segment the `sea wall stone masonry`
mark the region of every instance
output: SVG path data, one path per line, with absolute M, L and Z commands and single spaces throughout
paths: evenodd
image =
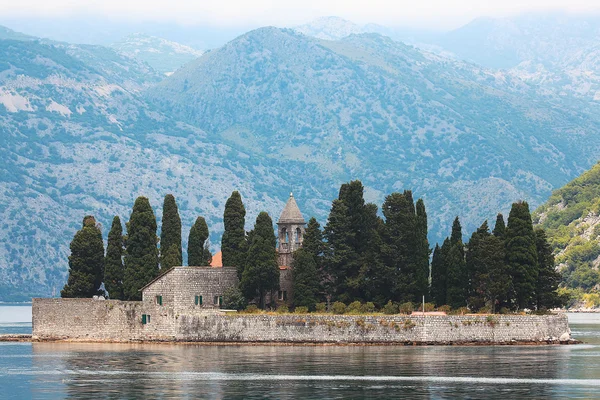
M 567 315 L 563 314 L 539 316 L 504 315 L 426 316 L 339 315 L 291 314 L 278 315 L 258 314 L 225 314 L 209 308 L 183 310 L 162 306 L 153 302 L 135 302 L 112 300 L 75 299 L 33 299 L 33 338 L 39 340 L 115 341 L 121 342 L 136 341 L 227 342 L 300 343 L 385 343 L 458 344 L 469 343 L 490 344 L 567 341 L 570 337 Z

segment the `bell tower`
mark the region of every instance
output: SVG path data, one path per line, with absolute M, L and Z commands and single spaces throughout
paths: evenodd
M 294 251 L 302 247 L 306 223 L 291 192 L 290 192 L 290 196 L 283 210 L 277 223 L 278 227 L 278 257 L 279 265 L 289 267 L 292 262 L 292 255 Z

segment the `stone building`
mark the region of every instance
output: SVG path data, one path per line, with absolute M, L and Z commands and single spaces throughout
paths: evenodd
M 292 262 L 293 252 L 302 247 L 306 223 L 292 193 L 291 194 L 281 214 L 277 223 L 278 229 L 278 261 L 280 272 L 280 289 L 277 296 L 277 303 L 290 303 L 293 298 L 293 287 Z

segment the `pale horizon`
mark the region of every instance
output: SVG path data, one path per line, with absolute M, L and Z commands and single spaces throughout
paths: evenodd
M 81 4 L 70 0 L 27 0 L 16 2 L 1 0 L 0 13 L 3 19 L 42 19 L 87 18 L 125 20 L 135 23 L 155 22 L 188 26 L 204 25 L 208 27 L 237 28 L 252 28 L 264 26 L 286 27 L 300 25 L 321 17 L 336 16 L 361 25 L 371 23 L 392 27 L 404 27 L 431 30 L 449 30 L 457 28 L 477 18 L 484 17 L 502 18 L 533 12 L 554 12 L 576 14 L 600 14 L 600 3 L 587 0 L 531 0 L 527 1 L 509 0 L 498 2 L 475 0 L 423 0 L 417 3 L 403 0 L 372 0 L 368 2 L 352 0 L 343 1 L 335 0 L 325 2 L 313 0 L 295 1 L 256 0 L 252 2 L 240 0 L 223 0 L 217 3 L 195 2 L 184 0 L 152 0 L 148 1 L 134 0 L 121 1 L 111 0 L 100 1 L 92 0 Z

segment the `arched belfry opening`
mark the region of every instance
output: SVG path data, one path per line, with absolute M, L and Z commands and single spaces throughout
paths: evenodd
M 294 251 L 302 247 L 303 237 L 306 223 L 292 193 L 291 193 L 277 223 L 278 227 L 278 235 L 279 245 L 278 249 L 280 266 L 291 266 L 291 256 Z

